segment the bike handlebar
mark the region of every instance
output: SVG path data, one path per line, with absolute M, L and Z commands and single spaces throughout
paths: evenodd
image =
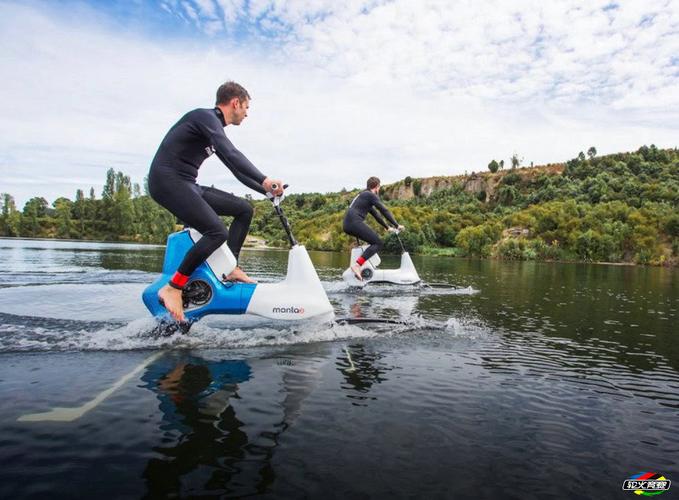
M 276 203 L 280 203 L 281 199 L 282 201 L 283 194 L 279 195 L 275 195 L 271 192 L 267 192 L 266 195 L 272 202 Z M 275 183 L 272 184 L 272 189 L 276 190 L 279 186 Z M 286 189 L 290 186 L 288 184 L 284 184 L 282 189 Z

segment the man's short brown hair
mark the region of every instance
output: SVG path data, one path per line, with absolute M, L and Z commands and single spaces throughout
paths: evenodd
M 367 181 L 367 188 L 368 190 L 372 189 L 381 184 L 380 179 L 376 177 L 372 176 L 374 177 L 370 177 Z
M 245 88 L 239 84 L 233 81 L 227 81 L 218 88 L 216 95 L 216 104 L 228 104 L 234 97 L 238 98 L 240 102 L 251 99 L 249 94 Z

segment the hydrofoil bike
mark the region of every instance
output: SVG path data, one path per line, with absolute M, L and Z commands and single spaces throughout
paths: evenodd
M 277 283 L 259 283 L 253 284 L 227 281 L 226 278 L 236 266 L 236 259 L 225 243 L 220 247 L 192 273 L 182 292 L 184 312 L 188 324 L 178 326 L 187 332 L 190 324 L 207 315 L 237 315 L 248 314 L 276 320 L 293 321 L 314 318 L 330 321 L 334 320 L 334 311 L 306 249 L 295 240 L 288 221 L 280 206 L 283 196 L 274 196 L 269 193 L 274 209 L 284 228 L 291 247 L 288 256 L 287 272 L 285 278 Z M 144 290 L 142 297 L 144 303 L 154 317 L 166 325 L 172 323 L 167 311 L 159 301 L 158 292 L 170 279 L 189 250 L 203 235 L 190 227 L 168 236 L 162 272 L 159 278 Z
M 397 237 L 402 249 L 401 260 L 399 268 L 395 269 L 380 269 L 381 259 L 377 253 L 364 262 L 360 269 L 362 280 L 358 279 L 350 267 L 345 270 L 342 276 L 345 282 L 353 286 L 364 286 L 370 283 L 389 283 L 403 285 L 412 285 L 420 283 L 421 280 L 409 254 L 405 249 L 399 235 L 399 230 L 393 230 Z M 368 245 L 361 245 L 357 238 L 358 246 L 351 249 L 350 265 L 355 262 L 362 254 Z

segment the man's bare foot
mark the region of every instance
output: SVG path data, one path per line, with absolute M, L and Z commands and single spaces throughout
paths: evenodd
M 361 270 L 360 266 L 356 263 L 350 266 L 351 271 L 352 270 L 356 277 L 359 281 L 363 281 L 362 275 L 361 274 Z
M 250 278 L 241 268 L 237 266 L 230 274 L 226 277 L 227 281 L 233 281 L 245 283 L 256 283 L 256 281 Z
M 173 287 L 168 284 L 159 290 L 158 297 L 161 303 L 168 311 L 176 321 L 182 322 L 186 321 L 183 311 L 182 291 Z

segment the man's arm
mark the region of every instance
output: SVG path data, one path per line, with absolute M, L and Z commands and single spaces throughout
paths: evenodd
M 196 120 L 196 124 L 200 131 L 210 138 L 211 142 L 215 147 L 215 153 L 220 159 L 231 171 L 238 180 L 248 187 L 263 194 L 267 191 L 262 187 L 262 183 L 267 177 L 252 164 L 231 142 L 226 136 L 221 123 L 216 115 L 210 114 Z
M 262 183 L 258 183 L 256 180 L 246 176 L 237 171 L 231 171 L 237 179 L 243 184 L 248 187 L 260 193 L 265 195 L 267 191 L 263 186 Z
M 382 218 L 374 207 L 371 207 L 369 211 L 369 212 L 375 219 L 378 223 L 386 229 L 389 229 L 389 227 L 386 223 Z
M 374 195 L 373 205 L 379 210 L 382 214 L 396 229 L 400 226 L 395 220 L 393 216 L 389 210 L 385 207 L 377 196 L 378 195 Z

